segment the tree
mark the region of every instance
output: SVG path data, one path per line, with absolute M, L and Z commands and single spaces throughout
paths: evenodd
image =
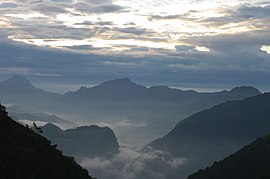
M 6 107 L 1 105 L 1 102 L 0 104 L 0 111 L 7 115 L 8 114 L 6 110 Z
M 44 133 L 43 132 L 42 128 L 37 126 L 35 122 L 33 122 L 33 127 L 31 129 L 37 133 L 40 134 Z

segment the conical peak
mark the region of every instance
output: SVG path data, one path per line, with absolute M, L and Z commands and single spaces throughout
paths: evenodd
M 27 89 L 31 88 L 35 88 L 34 87 L 31 83 L 30 81 L 23 77 L 18 75 L 15 75 L 10 78 L 0 83 L 0 86 L 5 88 L 16 89 L 23 89 L 27 88 Z

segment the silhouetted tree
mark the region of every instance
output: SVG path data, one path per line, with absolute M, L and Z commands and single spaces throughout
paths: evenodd
M 42 134 L 43 132 L 42 128 L 37 126 L 35 122 L 33 122 L 33 125 L 32 130 L 39 134 Z
M 3 114 L 8 114 L 6 110 L 6 107 L 1 105 L 1 102 L 0 104 L 0 108 L 1 112 L 5 113 Z

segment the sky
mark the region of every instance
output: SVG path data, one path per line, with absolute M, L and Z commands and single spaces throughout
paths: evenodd
M 148 86 L 153 85 L 168 85 L 173 87 L 212 90 L 224 88 L 228 89 L 235 86 L 248 85 L 254 86 L 264 91 L 270 91 L 270 0 L 262 0 L 162 0 L 158 1 L 150 0 L 141 1 L 137 0 L 0 0 L 0 79 L 4 79 L 14 74 L 26 76 L 40 86 L 53 91 L 62 91 L 76 88 L 82 84 L 89 86 L 111 79 L 128 77 L 137 82 Z

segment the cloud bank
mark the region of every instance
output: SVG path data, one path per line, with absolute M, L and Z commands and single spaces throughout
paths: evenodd
M 257 0 L 253 1 L 209 1 L 205 0 L 195 1 L 149 1 L 145 2 L 137 0 L 76 0 L 12 0 L 0 2 L 0 45 L 1 51 L 0 56 L 1 62 L 0 66 L 2 79 L 15 73 L 28 76 L 37 81 L 37 77 L 46 77 L 47 81 L 51 80 L 72 83 L 79 79 L 76 83 L 85 84 L 89 83 L 94 84 L 110 79 L 127 77 L 148 85 L 167 85 L 179 87 L 201 88 L 203 86 L 219 88 L 231 88 L 236 85 L 251 85 L 259 87 L 263 91 L 268 90 L 270 67 L 269 45 L 270 27 L 269 11 L 270 2 Z
M 174 158 L 169 154 L 164 152 L 151 149 L 150 148 L 146 151 L 142 153 L 138 153 L 132 149 L 126 147 L 122 147 L 119 154 L 115 156 L 111 159 L 97 158 L 89 159 L 91 158 L 82 158 L 78 160 L 82 166 L 88 169 L 90 174 L 95 177 L 100 178 L 109 179 L 134 179 L 138 178 L 143 179 L 155 178 L 157 179 L 174 178 L 178 178 L 185 175 L 183 171 L 183 175 L 179 174 L 179 170 L 181 173 L 181 169 L 187 162 L 187 158 Z
M 132 55 L 152 54 L 159 55 L 168 53 L 173 56 L 177 56 L 180 54 L 175 52 L 182 46 L 192 46 L 196 47 L 197 51 L 207 52 L 211 52 L 211 42 L 204 43 L 197 41 L 197 37 L 209 38 L 217 36 L 221 38 L 225 35 L 240 35 L 247 32 L 252 34 L 256 31 L 269 31 L 269 13 L 270 3 L 263 1 L 226 1 L 222 2 L 218 1 L 192 1 L 187 3 L 186 1 L 161 1 L 157 3 L 154 1 L 144 2 L 136 0 L 129 1 L 111 0 L 103 0 L 99 1 L 91 0 L 40 0 L 36 1 L 30 0 L 18 1 L 14 1 L 8 2 L 1 2 L 0 7 L 1 8 L 0 19 L 5 19 L 1 27 L 12 31 L 7 36 L 13 40 L 35 45 L 70 49 L 74 50 L 73 46 L 76 46 L 76 51 L 98 53 L 118 53 Z M 194 51 L 188 49 L 184 52 L 193 57 Z M 146 48 L 143 53 L 137 49 Z M 266 44 L 257 44 L 261 46 Z

